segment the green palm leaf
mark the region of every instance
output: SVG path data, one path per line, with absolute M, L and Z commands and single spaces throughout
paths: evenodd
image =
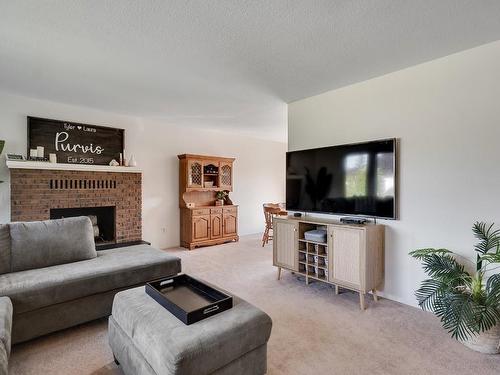
M 475 246 L 476 251 L 482 254 L 486 254 L 489 250 L 498 248 L 500 245 L 500 229 L 492 231 L 494 223 L 488 226 L 485 222 L 476 222 L 473 226 L 473 232 L 475 236 L 479 241 Z
M 441 318 L 444 327 L 455 339 L 465 340 L 469 337 L 473 336 L 477 333 L 473 303 L 471 296 L 463 293 L 450 293 L 443 301 L 445 304 Z
M 490 277 L 487 281 L 486 286 L 487 296 L 486 298 L 487 304 L 495 307 L 500 310 L 500 274 L 495 274 Z
M 488 253 L 481 256 L 480 255 L 480 260 L 482 261 L 486 261 L 490 263 L 500 263 L 500 251 L 498 251 L 494 253 Z
M 425 272 L 432 278 L 436 279 L 451 286 L 457 286 L 469 281 L 471 277 L 465 270 L 463 265 L 459 264 L 451 255 L 447 254 L 443 255 L 432 254 L 423 258 L 422 261 Z
M 475 330 L 477 333 L 486 331 L 493 327 L 500 319 L 500 312 L 497 307 L 486 302 L 484 305 L 478 304 L 473 304 L 474 314 L 476 318 L 475 325 L 476 326 Z
M 419 306 L 424 310 L 433 311 L 436 301 L 444 295 L 447 288 L 446 284 L 434 279 L 427 279 L 422 282 L 421 286 L 415 293 Z
M 410 252 L 409 255 L 410 255 L 415 258 L 420 260 L 434 254 L 439 255 L 448 254 L 452 254 L 452 252 L 446 249 L 445 249 L 423 248 L 425 249 L 418 249 Z

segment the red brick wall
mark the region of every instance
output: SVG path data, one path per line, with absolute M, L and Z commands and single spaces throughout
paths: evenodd
M 11 221 L 23 221 L 46 220 L 50 218 L 50 208 L 59 208 L 90 207 L 116 206 L 116 242 L 122 242 L 142 240 L 142 177 L 140 173 L 128 173 L 46 170 L 11 169 Z

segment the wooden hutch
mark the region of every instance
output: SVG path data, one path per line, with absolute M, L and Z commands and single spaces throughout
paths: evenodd
M 233 241 L 238 241 L 237 222 L 237 213 L 238 207 L 229 200 L 221 206 L 216 206 L 216 191 L 226 190 L 232 193 L 233 187 L 233 166 L 234 158 L 186 154 L 178 155 L 179 161 L 179 193 L 181 246 L 191 250 L 197 247 L 218 244 Z

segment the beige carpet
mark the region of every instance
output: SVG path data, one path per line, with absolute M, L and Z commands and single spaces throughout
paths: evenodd
M 276 281 L 276 270 L 272 265 L 272 246 L 259 247 L 259 236 L 246 236 L 239 243 L 198 249 L 190 252 L 178 249 L 168 250 L 182 258 L 184 272 L 200 277 L 238 295 L 266 311 L 273 319 L 273 329 L 268 349 L 268 374 L 410 374 L 472 374 L 477 375 L 500 374 L 500 356 L 482 355 L 469 350 L 450 338 L 441 328 L 438 320 L 428 313 L 384 299 L 375 304 L 370 300 L 367 311 L 361 312 L 358 307 L 358 296 L 350 291 L 337 296 L 329 286 L 319 283 L 306 286 L 304 282 L 286 271 L 281 281 Z M 63 375 L 80 374 L 109 375 L 121 374 L 112 361 L 112 355 L 107 344 L 106 321 L 101 320 L 35 340 L 14 347 L 11 362 L 11 374 L 40 374 Z

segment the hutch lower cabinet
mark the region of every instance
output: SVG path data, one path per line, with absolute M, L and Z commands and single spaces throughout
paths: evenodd
M 218 208 L 199 208 L 197 209 L 181 208 L 181 246 L 185 247 L 191 250 L 197 247 L 224 243 L 238 240 L 237 225 L 237 206 L 232 205 Z
M 365 294 L 371 291 L 376 302 L 377 300 L 377 290 L 383 281 L 384 271 L 384 226 L 372 224 L 364 225 L 352 225 L 319 219 L 299 218 L 285 218 L 275 217 L 273 223 L 274 232 L 273 243 L 273 263 L 278 269 L 278 279 L 281 279 L 281 270 L 286 269 L 304 276 L 307 284 L 312 280 L 334 284 L 337 295 L 340 287 L 359 292 L 361 309 L 365 309 Z M 327 232 L 327 240 L 325 243 L 306 240 L 304 236 L 305 231 L 324 228 Z

